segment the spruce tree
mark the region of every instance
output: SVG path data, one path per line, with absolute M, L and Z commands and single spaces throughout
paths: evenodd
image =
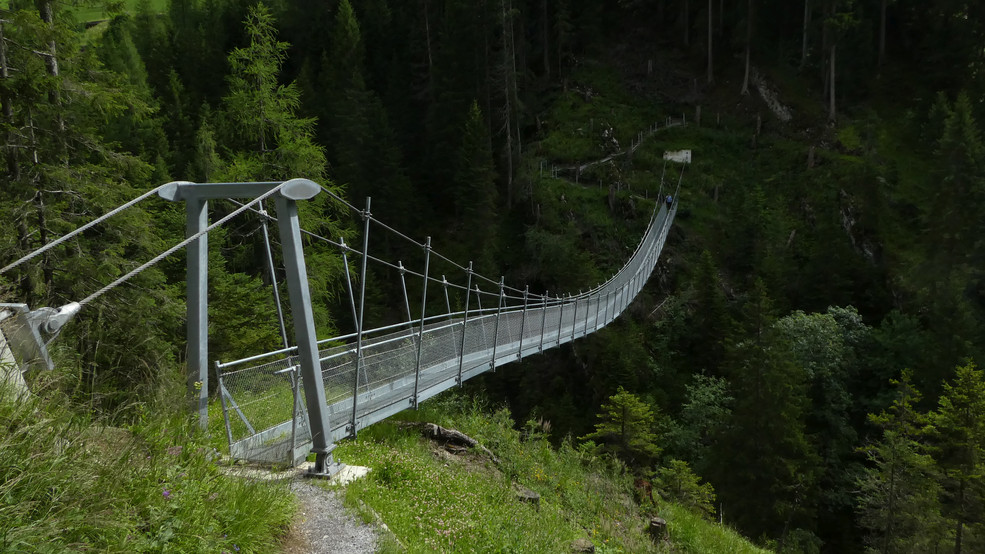
M 732 406 L 735 400 L 728 389 L 728 383 L 724 378 L 712 377 L 701 374 L 695 374 L 691 384 L 685 385 L 686 397 L 678 415 L 669 423 L 666 435 L 667 453 L 687 462 L 700 474 L 705 474 L 713 459 L 712 455 L 715 441 L 719 439 L 732 411 Z
M 701 483 L 701 478 L 694 473 L 685 461 L 672 459 L 664 466 L 656 470 L 657 483 L 662 494 L 677 504 L 682 505 L 706 518 L 711 519 L 715 513 L 715 495 L 713 487 L 708 483 Z
M 154 186 L 152 166 L 132 153 L 118 149 L 106 122 L 137 122 L 152 112 L 139 88 L 141 75 L 125 76 L 112 72 L 99 60 L 100 42 L 85 44 L 75 21 L 56 4 L 45 0 L 29 8 L 19 2 L 0 20 L 0 101 L 3 105 L 4 153 L 7 169 L 0 178 L 0 258 L 12 261 L 101 215 Z M 164 381 L 164 369 L 177 355 L 168 338 L 178 329 L 180 306 L 166 284 L 162 267 L 145 270 L 129 284 L 90 303 L 52 345 L 59 368 L 71 374 L 68 387 L 108 409 L 124 404 Z M 162 224 L 139 205 L 114 218 L 111 225 L 99 226 L 0 277 L 0 288 L 15 289 L 16 298 L 34 308 L 77 302 L 159 252 L 164 245 Z M 133 62 L 132 52 L 119 53 Z M 130 143 L 134 151 L 144 148 L 138 144 Z M 138 318 L 147 325 L 133 325 Z
M 461 243 L 465 248 L 463 254 L 475 258 L 479 272 L 495 270 L 494 253 L 497 191 L 495 182 L 496 174 L 493 163 L 489 134 L 477 102 L 472 103 L 462 133 L 456 161 L 454 178 L 450 190 L 455 206 L 455 228 L 461 231 Z
M 301 177 L 315 180 L 340 197 L 344 192 L 327 178 L 327 161 L 323 150 L 314 140 L 315 119 L 299 117 L 300 93 L 295 83 L 279 84 L 279 78 L 289 45 L 278 40 L 274 19 L 269 9 L 261 3 L 251 8 L 244 23 L 249 41 L 247 46 L 235 49 L 229 54 L 230 74 L 228 78 L 229 89 L 220 106 L 220 123 L 217 134 L 221 148 L 211 176 L 217 181 L 273 181 Z M 343 274 L 337 248 L 316 240 L 305 247 L 311 288 L 316 299 L 312 304 L 319 330 L 330 331 L 333 324 L 328 308 L 341 291 Z M 348 216 L 342 207 L 327 194 L 320 194 L 313 199 L 299 204 L 302 225 L 308 230 L 336 240 L 348 232 L 339 219 Z M 249 240 L 253 248 L 235 248 L 228 270 L 260 276 L 266 272 L 260 253 L 262 246 L 255 237 Z M 199 140 L 202 150 L 199 160 L 211 159 L 207 129 L 203 128 Z M 279 339 L 273 331 L 264 335 L 268 345 L 275 346 Z M 218 265 L 214 274 L 217 281 L 221 279 L 223 265 Z M 229 235 L 234 245 L 243 242 L 243 237 Z M 267 320 L 272 320 L 273 309 L 267 309 Z M 229 287 L 230 292 L 247 289 Z M 255 220 L 254 225 L 264 224 L 261 220 Z
M 655 429 L 657 415 L 652 407 L 638 397 L 620 386 L 616 394 L 609 397 L 608 402 L 602 404 L 595 430 L 582 438 L 582 440 L 599 441 L 603 450 L 617 456 L 629 465 L 635 467 L 645 467 L 660 455 L 661 450 L 657 443 L 657 436 Z
M 930 552 L 940 550 L 947 537 L 947 523 L 942 514 L 941 500 L 943 493 L 938 465 L 928 453 L 927 442 L 928 434 L 932 431 L 927 416 L 915 409 L 921 395 L 912 382 L 911 371 L 905 370 L 899 380 L 893 380 L 896 397 L 891 406 L 879 414 L 870 414 L 869 420 L 881 429 L 881 438 L 863 449 L 869 463 L 858 480 L 859 492 L 857 506 L 860 524 L 865 530 L 865 542 L 873 552 L 884 554 L 911 552 Z
M 708 372 L 716 375 L 720 374 L 720 366 L 723 360 L 726 342 L 733 330 L 726 297 L 722 287 L 720 271 L 711 253 L 705 249 L 701 255 L 694 280 L 694 292 L 690 307 L 689 325 L 690 333 L 685 338 L 686 342 L 682 345 L 686 350 L 687 358 L 695 370 Z
M 322 127 L 322 133 L 330 147 L 333 175 L 339 181 L 345 184 L 353 203 L 360 207 L 367 196 L 375 198 L 373 212 L 379 219 L 399 229 L 409 229 L 414 227 L 417 204 L 403 166 L 403 156 L 383 105 L 376 93 L 366 87 L 363 75 L 365 70 L 365 55 L 360 25 L 348 0 L 340 0 L 328 53 L 322 60 L 319 100 L 327 105 L 327 120 Z
M 953 382 L 945 384 L 939 403 L 938 409 L 929 415 L 934 428 L 933 441 L 934 455 L 943 472 L 945 492 L 947 500 L 946 513 L 954 521 L 954 553 L 979 552 L 985 545 L 985 527 L 982 523 L 985 512 L 985 374 L 970 363 L 957 368 Z
M 754 536 L 763 534 L 782 539 L 790 530 L 810 526 L 814 513 L 818 458 L 806 436 L 806 417 L 809 406 L 806 373 L 796 362 L 788 346 L 776 330 L 772 304 L 761 281 L 757 281 L 748 298 L 741 323 L 745 337 L 731 344 L 727 356 L 730 387 L 736 400 L 731 418 L 718 443 L 714 484 L 727 516 L 744 532 Z
M 851 418 L 855 398 L 851 390 L 856 369 L 854 347 L 848 340 L 850 336 L 864 331 L 860 316 L 852 309 L 837 309 L 842 316 L 840 321 L 831 313 L 834 309 L 829 308 L 829 314 L 808 314 L 798 311 L 779 319 L 775 325 L 779 338 L 785 342 L 793 361 L 806 373 L 809 402 L 805 419 L 808 436 L 813 448 L 820 457 L 817 495 L 819 523 L 824 530 L 843 536 L 851 524 L 854 500 L 853 474 L 858 470 L 858 462 L 854 453 L 857 437 Z

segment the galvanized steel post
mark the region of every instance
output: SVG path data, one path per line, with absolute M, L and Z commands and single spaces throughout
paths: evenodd
M 563 322 L 563 308 L 564 304 L 562 299 L 561 299 L 560 295 L 557 295 L 559 306 L 559 317 L 558 332 L 557 336 L 556 343 L 559 347 L 561 337 Z
M 223 389 L 224 388 L 218 361 L 215 362 L 218 389 L 220 400 L 228 442 L 231 445 L 233 441 L 228 413 L 228 408 L 226 398 Z
M 313 445 L 312 450 L 316 455 L 314 474 L 334 474 L 338 469 L 330 456 L 335 447 L 332 442 L 325 394 L 318 353 L 317 342 L 300 231 L 296 201 L 282 195 L 276 197 L 276 205 L 279 217 L 278 221 L 283 249 L 296 338 L 300 362 Z
M 591 297 L 587 295 L 586 299 L 585 314 L 585 320 L 583 328 L 583 337 L 588 333 L 588 325 L 590 314 Z
M 264 242 L 268 268 L 270 276 L 279 326 L 284 347 L 287 348 L 290 346 L 287 334 L 283 310 L 277 283 L 275 268 L 267 223 L 269 217 L 264 207 L 263 201 L 259 201 L 258 205 L 261 218 L 261 226 Z
M 580 290 L 578 296 L 575 297 L 574 306 L 574 311 L 572 317 L 572 321 L 571 340 L 574 340 L 575 336 L 575 333 L 577 325 L 577 317 L 578 301 L 581 295 L 581 291 Z
M 279 197 L 294 201 L 312 198 L 320 190 L 317 184 L 305 179 L 294 179 L 284 182 L 228 183 L 195 183 L 184 181 L 176 181 L 169 183 L 158 191 L 159 196 L 170 201 L 184 201 L 186 205 L 186 237 L 201 235 L 187 246 L 186 276 L 187 296 L 187 389 L 199 416 L 200 427 L 207 428 L 208 414 L 208 255 L 208 201 L 212 199 L 229 198 L 249 198 L 254 199 L 279 187 Z
M 360 280 L 360 297 L 358 318 L 356 322 L 357 328 L 356 360 L 355 377 L 353 383 L 351 422 L 351 436 L 355 437 L 357 432 L 357 419 L 358 391 L 360 371 L 365 374 L 365 368 L 362 349 L 364 322 L 365 294 L 367 273 L 368 247 L 370 225 L 372 220 L 371 209 L 371 197 L 366 197 L 366 209 L 361 214 L 364 221 L 363 247 Z M 364 380 L 368 383 L 368 377 Z
M 446 304 L 446 308 L 449 319 L 451 316 L 450 300 L 448 293 L 448 282 L 445 275 L 443 273 L 442 278 L 442 282 Z
M 208 416 L 208 277 L 208 235 L 206 234 L 191 242 L 187 248 L 186 276 L 187 292 L 187 325 L 188 343 L 187 366 L 187 391 L 199 413 L 199 424 L 202 429 L 207 428 Z M 186 199 L 186 236 L 193 236 L 208 227 L 208 203 L 206 199 L 194 197 Z
M 495 369 L 496 352 L 498 347 L 499 328 L 504 294 L 504 277 L 501 276 L 501 279 L 499 283 L 499 296 L 494 332 L 492 358 L 490 362 L 490 368 L 494 373 Z
M 539 348 L 539 352 L 543 352 L 544 348 L 544 344 L 546 329 L 546 317 L 547 305 L 549 298 L 549 291 L 547 291 L 543 297 L 543 307 L 541 327 L 541 336 Z
M 421 315 L 417 349 L 414 394 L 412 400 L 412 404 L 415 409 L 419 406 L 418 397 L 422 354 L 423 340 L 423 336 L 426 313 L 426 300 L 429 271 L 429 266 L 431 247 L 431 236 L 426 239 L 425 247 L 425 267 L 423 281 L 423 285 L 421 307 Z
M 409 303 L 409 299 L 407 291 L 405 275 L 407 271 L 405 267 L 402 265 L 402 261 L 398 261 L 398 269 L 400 276 L 405 304 L 408 324 L 412 330 L 412 317 Z
M 470 261 L 467 270 L 467 283 L 465 291 L 466 300 L 462 326 L 460 353 L 460 357 L 458 371 L 457 382 L 461 387 L 462 383 L 462 377 L 466 338 L 466 332 L 469 314 L 469 308 L 471 292 L 471 283 L 473 263 Z
M 603 316 L 603 322 L 604 322 L 603 326 L 608 324 L 609 320 L 609 311 L 610 297 L 611 291 L 607 291 L 605 296 Z
M 599 321 L 599 316 L 601 312 L 602 298 L 601 291 L 597 292 L 596 305 L 596 310 L 594 330 L 598 330 L 600 328 Z M 586 331 L 587 334 L 587 328 Z
M 518 360 L 522 358 L 522 349 L 524 334 L 524 329 L 527 310 L 529 289 L 529 285 L 525 285 L 523 293 L 523 302 L 524 300 L 523 308 L 521 316 L 521 325 L 517 358 Z

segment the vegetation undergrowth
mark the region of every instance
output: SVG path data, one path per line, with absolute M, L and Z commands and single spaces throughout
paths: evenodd
M 62 552 L 86 550 L 105 552 L 274 552 L 276 541 L 294 513 L 294 501 L 283 485 L 226 477 L 220 471 L 215 453 L 191 417 L 173 409 L 138 405 L 133 423 L 114 427 L 101 420 L 73 411 L 58 390 L 48 389 L 31 396 L 0 395 L 0 552 Z
M 572 541 L 589 538 L 597 552 L 761 552 L 733 531 L 660 499 L 657 506 L 638 504 L 634 497 L 633 479 L 622 464 L 580 449 L 568 439 L 555 449 L 545 435 L 545 422 L 529 421 L 522 431 L 516 429 L 507 407 L 493 411 L 483 403 L 452 392 L 423 405 L 418 412 L 408 412 L 367 429 L 354 441 L 342 443 L 336 452 L 342 462 L 371 467 L 369 477 L 347 485 L 345 502 L 370 520 L 379 515 L 396 537 L 382 547 L 417 552 L 448 551 L 477 552 L 561 552 L 570 550 Z M 427 421 L 464 432 L 492 451 L 495 461 L 477 449 L 454 455 L 422 438 L 418 430 L 400 425 L 399 419 Z M 669 542 L 654 543 L 646 533 L 647 516 L 656 514 L 668 520 Z M 539 506 L 518 500 L 516 486 L 528 488 L 540 495 Z

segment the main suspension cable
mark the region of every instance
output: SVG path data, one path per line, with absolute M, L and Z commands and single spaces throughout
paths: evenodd
M 167 183 L 159 186 L 118 207 L 90 222 L 45 245 L 26 255 L 14 262 L 0 269 L 0 275 L 24 263 L 64 242 L 97 224 L 115 215 L 154 194 L 167 185 Z
M 193 241 L 201 237 L 217 227 L 224 224 L 232 218 L 249 209 L 249 204 L 238 208 L 201 231 L 189 237 L 138 267 L 124 275 L 85 298 L 78 302 L 82 307 L 150 267 L 154 265 L 173 253 L 189 244 Z M 280 185 L 254 199 L 254 203 L 263 200 L 279 191 L 283 185 Z

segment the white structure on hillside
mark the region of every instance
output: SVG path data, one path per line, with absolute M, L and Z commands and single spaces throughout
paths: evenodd
M 689 164 L 691 163 L 691 149 L 686 149 L 685 150 L 671 151 L 664 151 L 663 159 L 675 162 Z

